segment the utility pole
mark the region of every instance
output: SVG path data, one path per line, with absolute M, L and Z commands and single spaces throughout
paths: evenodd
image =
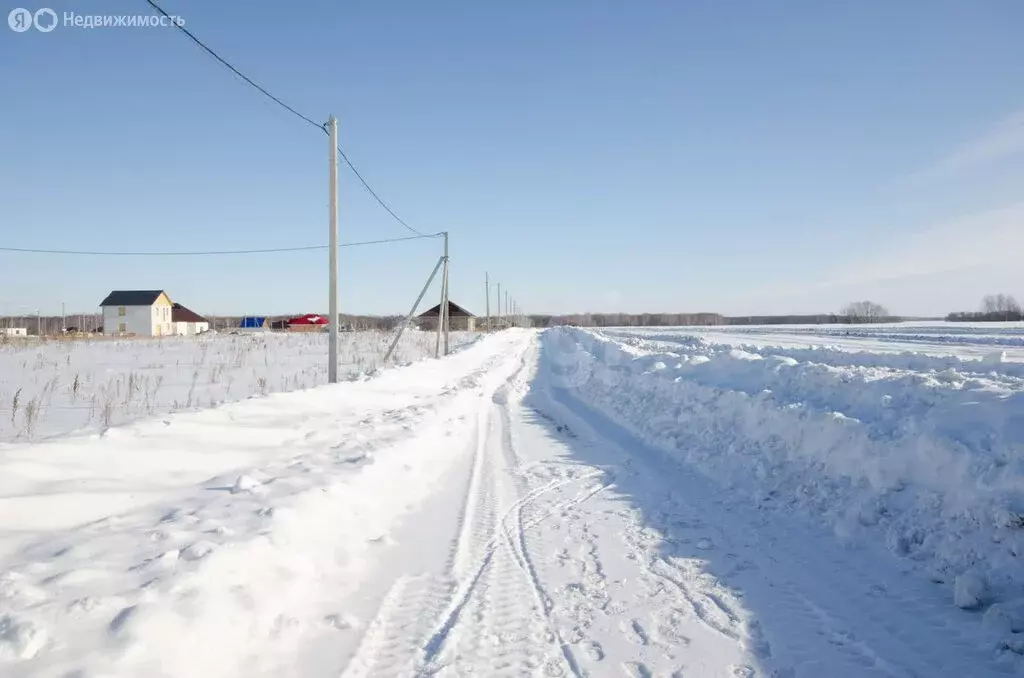
M 500 330 L 502 327 L 501 296 L 501 285 L 499 282 L 497 285 L 497 303 L 496 307 L 497 317 L 497 326 Z
M 448 256 L 448 234 L 446 230 L 443 234 L 444 238 L 443 269 L 442 273 L 440 303 L 438 307 L 437 326 L 437 335 L 435 345 L 435 358 L 439 358 L 441 354 L 442 334 L 445 338 L 445 355 L 447 355 L 448 347 L 447 335 L 445 325 L 447 312 Z
M 489 274 L 485 272 L 485 288 L 486 310 L 487 321 L 486 322 L 486 331 L 490 332 L 491 326 L 490 308 L 489 289 Z
M 65 303 L 63 302 L 61 303 L 62 313 L 62 320 L 61 329 L 62 333 L 66 328 L 67 326 L 66 324 Z
M 386 353 L 382 362 L 386 363 L 396 347 L 405 329 L 409 324 L 419 304 L 440 268 L 444 259 L 442 255 L 438 260 L 427 281 L 413 305 L 409 313 L 400 326 L 396 336 Z
M 338 355 L 338 190 L 338 159 L 337 120 L 332 114 L 328 121 L 328 127 L 330 148 L 329 153 L 330 170 L 329 203 L 329 350 L 328 383 L 337 383 Z
M 448 246 L 449 242 L 447 230 L 444 233 L 444 265 L 443 269 L 444 283 L 444 300 L 443 304 L 444 322 L 444 354 L 447 356 L 449 352 L 450 312 L 449 314 L 449 251 Z
M 41 309 L 37 309 L 37 336 L 42 337 L 41 313 Z

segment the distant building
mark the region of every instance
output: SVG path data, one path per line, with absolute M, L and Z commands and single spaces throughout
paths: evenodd
M 173 334 L 172 314 L 172 302 L 166 293 L 161 290 L 114 290 L 100 303 L 103 313 L 103 326 L 105 335 L 164 336 Z
M 194 335 L 209 331 L 210 327 L 209 321 L 186 307 L 178 303 L 173 303 L 171 317 L 172 315 L 173 330 L 176 335 Z
M 311 332 L 322 331 L 326 329 L 329 323 L 329 318 L 316 314 L 307 314 L 305 315 L 291 318 L 285 321 L 285 327 L 288 331 L 297 332 Z
M 250 331 L 265 331 L 269 330 L 269 325 L 267 317 L 247 316 L 243 316 L 240 320 L 238 329 Z
M 467 310 L 453 302 L 449 301 L 448 306 L 449 326 L 452 331 L 476 331 L 476 317 Z M 417 326 L 424 330 L 436 330 L 438 325 L 441 305 L 439 304 L 417 316 Z
M 27 337 L 28 333 L 27 328 L 19 327 L 12 327 L 8 328 L 0 328 L 0 335 L 11 337 Z

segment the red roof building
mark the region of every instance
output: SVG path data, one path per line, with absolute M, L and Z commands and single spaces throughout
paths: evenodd
M 287 328 L 292 331 L 315 331 L 325 328 L 330 323 L 327 317 L 316 314 L 308 314 L 292 318 L 286 321 Z

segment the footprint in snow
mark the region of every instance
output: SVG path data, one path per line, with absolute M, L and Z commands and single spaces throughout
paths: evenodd
M 590 660 L 595 661 L 600 661 L 604 659 L 605 654 L 601 645 L 595 641 L 589 641 L 583 644 L 583 651 Z
M 624 662 L 623 668 L 627 675 L 633 678 L 653 678 L 653 674 L 647 666 L 640 662 Z
M 628 639 L 637 644 L 646 646 L 649 642 L 649 638 L 645 630 L 638 620 L 632 620 L 628 622 L 623 621 L 620 627 Z
M 355 617 L 351 615 L 346 615 L 337 613 L 328 615 L 323 618 L 323 622 L 326 626 L 340 630 L 347 630 L 359 627 L 359 620 Z
M 206 557 L 216 549 L 216 544 L 205 540 L 199 541 L 189 545 L 180 552 L 180 558 L 190 561 L 199 560 Z
M 703 550 L 714 550 L 715 546 L 714 542 L 708 538 L 701 538 L 695 544 L 696 548 Z
M 244 474 L 238 477 L 231 489 L 231 494 L 248 493 L 256 494 L 264 490 L 261 482 L 249 475 Z

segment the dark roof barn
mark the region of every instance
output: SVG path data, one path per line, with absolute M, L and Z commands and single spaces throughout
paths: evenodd
M 450 318 L 459 317 L 467 317 L 465 318 L 475 317 L 472 313 L 460 306 L 449 300 L 448 303 L 448 314 Z M 439 317 L 441 305 L 438 304 L 418 316 L 420 318 L 435 318 Z

